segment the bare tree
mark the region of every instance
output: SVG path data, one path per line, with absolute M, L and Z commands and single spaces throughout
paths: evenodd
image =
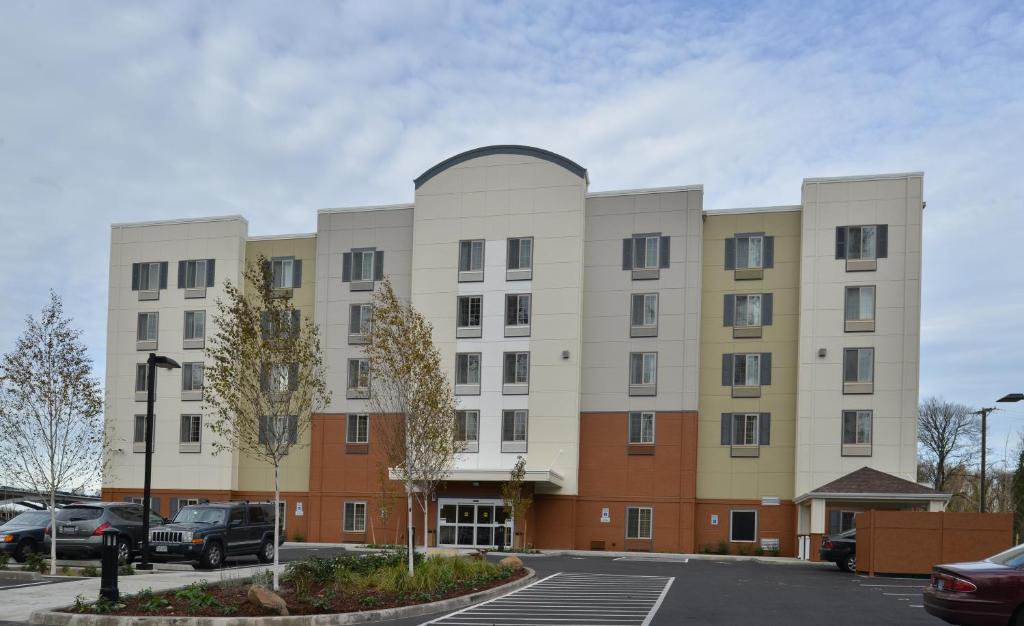
M 28 315 L 25 329 L 12 350 L 0 359 L 0 469 L 10 482 L 36 492 L 49 503 L 51 528 L 50 573 L 56 575 L 56 493 L 60 491 L 82 491 L 94 485 L 102 473 L 104 433 L 102 417 L 102 396 L 98 381 L 92 377 L 92 363 L 80 338 L 81 333 L 64 314 L 61 298 L 51 291 L 50 301 L 42 310 L 38 319 Z
M 979 436 L 979 426 L 969 406 L 932 397 L 924 400 L 919 407 L 918 428 L 918 440 L 923 456 L 934 464 L 932 475 L 934 489 L 946 490 L 950 467 L 968 464 L 975 455 Z
M 407 500 L 408 562 L 409 574 L 413 573 L 412 506 L 414 494 L 422 505 L 424 520 L 423 544 L 426 549 L 429 503 L 439 484 L 447 478 L 459 449 L 456 439 L 455 402 L 452 385 L 442 369 L 439 354 L 433 343 L 431 325 L 412 305 L 399 301 L 388 278 L 373 298 L 371 325 L 365 350 L 368 358 L 371 381 L 370 405 L 375 419 L 386 420 L 389 427 L 380 429 L 385 449 L 384 462 L 395 463 L 391 469 L 405 487 Z
M 505 511 L 507 515 L 511 516 L 515 525 L 522 524 L 522 539 L 520 543 L 521 548 L 526 549 L 526 534 L 527 528 L 526 515 L 532 503 L 532 496 L 524 492 L 525 467 L 526 461 L 524 457 L 519 456 L 510 473 L 510 480 L 502 483 L 501 492 Z
M 273 588 L 279 589 L 278 579 L 280 516 L 280 473 L 282 462 L 310 428 L 313 415 L 328 404 L 330 395 L 326 385 L 318 329 L 311 319 L 301 320 L 288 294 L 274 288 L 269 262 L 262 256 L 248 265 L 244 273 L 244 289 L 229 282 L 225 284 L 226 299 L 216 301 L 215 330 L 206 355 L 213 362 L 205 368 L 204 398 L 211 417 L 207 427 L 216 435 L 213 442 L 214 453 L 241 453 L 274 466 L 274 493 Z

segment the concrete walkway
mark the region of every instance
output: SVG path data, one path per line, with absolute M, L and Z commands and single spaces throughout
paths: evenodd
M 62 581 L 49 584 L 35 584 L 31 586 L 9 588 L 0 591 L 0 620 L 20 622 L 27 622 L 32 611 L 68 606 L 74 603 L 76 597 L 80 595 L 92 602 L 99 596 L 100 578 L 44 577 L 45 582 L 56 580 Z M 270 566 L 257 566 L 205 571 L 161 571 L 157 573 L 119 577 L 119 589 L 122 594 L 134 594 L 147 588 L 157 591 L 182 587 L 204 579 L 212 583 L 247 578 L 260 571 L 269 570 Z M 278 570 L 283 572 L 285 566 L 281 564 Z

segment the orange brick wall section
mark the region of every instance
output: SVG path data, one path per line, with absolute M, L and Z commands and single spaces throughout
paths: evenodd
M 773 506 L 763 506 L 759 500 L 702 500 L 696 503 L 696 517 L 695 548 L 698 552 L 704 549 L 717 550 L 721 541 L 725 541 L 731 553 L 737 554 L 742 550 L 752 551 L 760 546 L 760 538 L 778 538 L 780 548 L 779 556 L 795 556 L 797 548 L 796 543 L 796 506 L 791 502 L 786 502 Z M 730 510 L 757 510 L 757 543 L 733 543 L 729 541 L 730 533 Z M 712 515 L 718 515 L 718 525 L 712 525 Z M 820 541 L 816 544 L 812 542 L 812 551 L 816 554 Z

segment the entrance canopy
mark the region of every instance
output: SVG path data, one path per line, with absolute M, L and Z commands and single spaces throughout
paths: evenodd
M 510 480 L 510 470 L 492 469 L 453 469 L 448 474 L 445 480 L 452 481 L 481 482 L 505 482 Z M 544 486 L 560 488 L 564 482 L 564 477 L 556 471 L 550 469 L 546 470 L 525 470 L 524 481 Z M 390 480 L 400 480 L 400 476 L 394 468 L 389 468 L 389 476 Z

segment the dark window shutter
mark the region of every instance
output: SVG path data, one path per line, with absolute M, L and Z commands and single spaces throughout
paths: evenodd
M 759 426 L 758 430 L 759 438 L 759 445 L 766 446 L 770 445 L 770 413 L 759 413 Z
M 765 326 L 772 325 L 773 321 L 773 293 L 764 293 L 761 298 L 762 308 L 761 315 L 762 325 Z
M 178 271 L 177 286 L 180 290 L 180 288 L 185 288 L 186 269 L 187 261 L 178 261 Z
M 178 498 L 169 498 L 169 515 L 172 519 L 175 516 L 178 510 Z
M 760 366 L 760 381 L 761 385 L 771 385 L 771 353 L 761 353 Z
M 271 326 L 270 313 L 267 311 L 263 311 L 261 314 L 261 320 L 260 322 L 262 338 L 265 340 L 271 337 Z
M 262 391 L 268 391 L 270 388 L 270 372 L 271 368 L 269 364 L 263 364 L 261 367 L 261 371 L 260 386 Z
M 259 443 L 267 443 L 268 439 L 268 418 L 265 416 L 261 416 L 259 419 L 259 432 L 258 439 Z
M 301 287 L 302 273 L 302 261 L 296 258 L 293 262 L 293 288 L 297 288 Z
M 289 391 L 296 391 L 298 386 L 298 381 L 299 367 L 297 363 L 289 364 Z
M 356 415 L 348 414 L 347 417 L 347 434 L 346 439 L 348 442 L 352 442 L 356 441 L 357 428 L 356 419 Z
M 731 445 L 732 427 L 732 413 L 721 413 L 721 437 L 720 441 L 721 445 Z
M 622 270 L 632 270 L 633 242 L 632 238 L 624 238 L 623 243 Z
M 215 259 L 207 259 L 207 280 L 206 287 L 213 287 L 215 284 Z
M 888 254 L 888 225 L 877 225 L 876 238 L 876 258 L 887 258 Z
M 159 497 L 152 497 L 151 499 L 150 508 L 151 512 L 161 516 L 160 508 L 161 502 Z
M 765 236 L 763 239 L 764 250 L 763 248 L 763 262 L 762 264 L 764 268 L 770 268 L 774 267 L 774 236 Z
M 660 239 L 659 262 L 660 268 L 666 268 L 670 267 L 670 236 L 662 236 Z
M 164 262 L 160 262 L 160 280 L 159 289 L 167 289 L 168 271 L 168 262 Z
M 846 243 L 847 227 L 841 226 L 836 228 L 836 244 L 835 259 L 846 259 Z
M 732 386 L 733 376 L 733 359 L 734 355 L 730 353 L 731 354 L 723 354 L 722 359 L 722 386 Z
M 725 238 L 724 265 L 724 269 L 729 270 L 735 270 L 735 256 L 736 242 L 735 238 Z
M 841 511 L 836 510 L 828 511 L 828 525 L 827 534 L 835 534 L 841 532 Z
M 272 265 L 270 261 L 264 261 L 263 266 L 263 274 L 264 278 L 267 282 L 268 286 L 272 286 L 273 282 Z
M 641 325 L 643 320 L 644 298 L 642 294 L 633 294 L 631 297 L 632 302 L 631 311 L 631 325 Z
M 351 252 L 347 252 L 343 254 L 342 282 L 350 282 L 351 278 L 352 254 Z
M 515 325 L 517 320 L 518 299 L 514 296 L 506 295 L 505 325 Z
M 723 319 L 723 326 L 730 327 L 734 325 L 735 315 L 735 294 L 724 294 Z
M 133 263 L 132 267 L 131 290 L 136 291 L 139 289 L 140 275 L 140 271 L 141 263 Z
M 376 251 L 374 254 L 374 280 L 379 281 L 383 279 L 384 275 L 383 265 L 384 251 Z
M 288 416 L 288 439 L 289 443 L 293 444 L 297 443 L 297 416 Z

